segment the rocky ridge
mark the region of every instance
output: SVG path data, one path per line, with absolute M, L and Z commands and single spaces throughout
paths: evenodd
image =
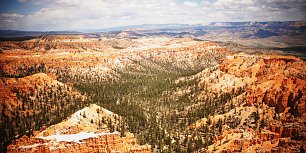
M 119 132 L 115 131 L 112 133 L 104 123 L 99 124 L 102 117 L 108 118 L 114 122 L 116 121 L 114 117 L 119 116 L 97 105 L 93 104 L 90 106 L 76 112 L 68 118 L 62 122 L 51 126 L 44 130 L 40 132 L 35 132 L 34 136 L 28 137 L 25 136 L 18 140 L 12 143 L 8 148 L 8 152 L 76 152 L 130 152 L 151 152 L 151 147 L 148 145 L 144 145 L 142 146 L 138 145 L 132 133 L 128 133 L 123 137 L 121 137 Z
M 305 114 L 306 109 L 305 105 L 306 95 L 304 94 L 306 91 L 305 66 L 305 62 L 297 58 L 274 55 L 250 55 L 241 53 L 229 56 L 221 61 L 219 65 L 214 68 L 205 70 L 189 79 L 196 78 L 201 78 L 199 86 L 204 84 L 211 86 L 213 92 L 229 92 L 244 89 L 245 92 L 229 102 L 225 104 L 225 113 L 220 112 L 207 118 L 202 119 L 193 124 L 190 128 L 194 130 L 200 130 L 206 127 L 211 128 L 221 121 L 222 125 L 222 130 L 220 135 L 215 135 L 212 145 L 207 148 L 206 152 L 266 152 L 264 151 L 272 152 L 276 151 L 281 152 L 299 152 L 304 149 L 306 137 Z M 235 122 L 228 120 L 234 117 Z M 200 99 L 205 97 L 199 95 Z

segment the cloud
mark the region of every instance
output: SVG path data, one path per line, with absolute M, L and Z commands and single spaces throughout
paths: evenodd
M 303 10 L 303 6 L 305 9 L 306 4 L 304 0 L 256 0 L 255 3 L 257 5 L 263 6 L 269 9 L 283 11 L 281 10 L 294 9 L 299 9 Z
M 41 27 L 44 23 L 49 23 L 49 26 L 57 27 L 57 29 L 66 28 L 75 29 L 102 28 L 133 24 L 156 23 L 161 23 L 174 22 L 173 17 L 174 14 L 178 14 L 175 3 L 170 0 L 166 0 L 148 1 L 144 0 L 136 1 L 138 0 L 133 0 L 129 2 L 122 0 L 105 1 L 97 0 L 93 0 L 89 2 L 84 1 L 72 0 L 57 0 L 53 2 L 49 1 L 50 4 L 48 8 L 41 9 L 41 10 L 33 14 L 27 16 L 28 26 L 30 28 L 37 28 L 39 23 Z
M 189 7 L 198 7 L 198 4 L 195 2 L 187 1 L 183 3 L 184 6 Z
M 24 30 L 64 30 L 108 28 L 109 27 L 140 24 L 154 24 L 177 23 L 185 23 L 192 24 L 223 21 L 258 21 L 281 20 L 305 20 L 305 5 L 302 0 L 245 0 L 241 1 L 233 0 L 186 0 L 178 2 L 177 0 L 132 0 L 128 1 L 124 0 L 93 0 L 89 1 L 79 0 L 33 0 L 33 5 L 38 5 L 42 8 L 32 14 L 19 16 L 8 15 L 5 17 L 0 16 L 0 23 L 6 22 L 5 26 L 1 24 L 1 28 L 16 28 Z M 9 20 L 11 24 L 15 26 L 9 25 Z M 26 0 L 19 0 L 25 2 Z
M 2 24 L 9 23 L 14 23 L 16 22 L 24 17 L 24 15 L 13 13 L 4 13 L 0 14 L 0 21 Z
M 0 14 L 0 29 L 17 29 L 21 28 L 19 26 L 23 23 L 24 15 L 19 14 L 15 13 L 4 13 Z

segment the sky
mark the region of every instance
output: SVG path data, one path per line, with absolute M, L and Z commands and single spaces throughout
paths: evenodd
M 210 22 L 229 22 L 252 21 L 295 21 L 306 20 L 306 0 L 0 0 L 0 30 L 17 30 L 40 31 L 70 30 L 87 29 L 100 29 L 121 26 L 147 24 L 173 24 L 177 23 L 186 24 L 206 24 Z

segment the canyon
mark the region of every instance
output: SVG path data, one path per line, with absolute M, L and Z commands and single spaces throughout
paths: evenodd
M 86 34 L 48 35 L 22 41 L 0 41 L 0 59 L 1 79 L 0 83 L 1 115 L 1 149 L 10 152 L 302 152 L 306 143 L 306 125 L 305 121 L 306 113 L 306 62 L 299 57 L 287 55 L 280 55 L 273 51 L 262 54 L 255 49 L 244 52 L 241 48 L 235 50 L 219 42 L 207 41 L 185 37 L 151 36 L 146 36 L 131 38 L 129 34 L 119 33 L 115 36 L 103 36 L 96 38 Z

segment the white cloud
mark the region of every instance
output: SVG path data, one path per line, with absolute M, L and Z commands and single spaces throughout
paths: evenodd
M 1 14 L 0 15 L 0 29 L 20 29 L 20 25 L 23 23 L 24 15 L 19 14 L 15 13 L 3 13 Z
M 4 15 L 0 16 L 0 22 L 5 23 L 6 28 L 11 28 L 10 23 L 14 23 L 14 28 L 25 30 L 67 30 L 80 29 L 103 28 L 118 26 L 142 24 L 184 23 L 194 24 L 199 23 L 219 21 L 241 21 L 286 20 L 305 20 L 305 10 L 301 9 L 306 7 L 302 0 L 245 0 L 241 1 L 235 0 L 219 0 L 209 1 L 205 0 L 197 2 L 190 0 L 179 3 L 175 0 L 132 0 L 128 1 L 124 0 L 93 0 L 89 1 L 79 0 L 36 0 L 34 4 L 44 6 L 40 10 L 28 15 L 23 16 L 19 14 L 19 17 L 12 15 L 7 15 L 4 20 Z M 1 29 L 5 26 L 1 24 Z M 26 0 L 19 0 L 25 2 Z
M 194 7 L 198 7 L 198 4 L 195 2 L 187 1 L 183 3 L 184 6 L 193 8 Z
M 14 13 L 2 13 L 4 14 L 0 14 L 0 18 L 14 18 L 12 19 L 16 18 L 20 18 L 25 16 L 20 14 Z

